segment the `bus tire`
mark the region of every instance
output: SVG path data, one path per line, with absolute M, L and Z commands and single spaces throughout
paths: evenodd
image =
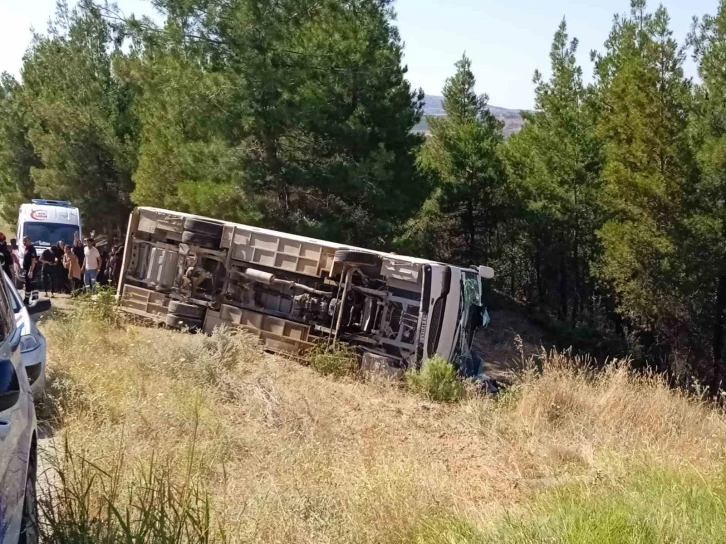
M 221 237 L 216 237 L 189 231 L 184 231 L 182 234 L 182 243 L 193 245 L 210 249 L 219 249 L 221 240 Z
M 356 266 L 369 276 L 378 276 L 380 273 L 382 265 L 382 260 L 380 256 L 374 253 L 351 250 L 336 250 L 334 259 L 336 262 L 340 262 Z
M 166 325 L 172 328 L 179 329 L 188 329 L 192 331 L 196 331 L 202 329 L 203 325 L 203 319 L 196 319 L 185 316 L 181 316 L 172 314 L 168 314 L 165 319 Z
M 223 224 L 215 222 L 191 218 L 187 218 L 184 222 L 184 230 L 198 234 L 204 235 L 213 238 L 221 238 L 223 231 Z

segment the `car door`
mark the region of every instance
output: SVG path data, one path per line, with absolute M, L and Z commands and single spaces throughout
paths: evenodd
M 21 332 L 16 326 L 4 283 L 0 284 L 0 542 L 11 541 L 15 538 L 19 531 L 25 491 L 26 472 L 32 439 L 34 420 L 34 413 L 28 380 L 22 365 L 19 345 Z

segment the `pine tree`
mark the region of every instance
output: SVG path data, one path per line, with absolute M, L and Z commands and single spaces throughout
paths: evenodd
M 496 242 L 496 232 L 503 215 L 505 178 L 503 165 L 498 153 L 503 140 L 502 125 L 488 109 L 488 96 L 475 94 L 475 78 L 471 70 L 471 62 L 465 55 L 456 64 L 456 74 L 447 80 L 443 90 L 445 117 L 429 119 L 430 135 L 419 157 L 419 165 L 435 183 L 434 190 L 416 219 L 409 223 L 404 241 L 438 259 L 466 265 L 492 262 L 498 258 L 498 246 Z
M 706 16 L 696 25 L 690 37 L 702 82 L 696 89 L 694 110 L 691 120 L 691 131 L 701 177 L 688 193 L 689 207 L 685 226 L 690 242 L 684 249 L 684 256 L 689 262 L 688 278 L 691 285 L 691 305 L 696 317 L 697 330 L 703 331 L 699 338 L 701 346 L 711 346 L 710 384 L 713 392 L 723 387 L 726 334 L 726 75 L 726 2 L 721 0 L 716 16 Z
M 179 38 L 179 26 L 171 20 L 164 29 L 154 33 L 152 41 L 136 47 L 127 58 L 119 59 L 116 64 L 117 71 L 124 82 L 138 89 L 134 107 L 139 119 L 140 135 L 138 166 L 133 175 L 135 186 L 132 197 L 135 204 L 157 206 L 230 220 L 254 223 L 257 217 L 243 188 L 243 167 L 241 154 L 234 144 L 234 123 L 235 105 L 232 100 L 233 81 L 225 72 L 216 71 L 207 59 Z
M 688 301 L 682 280 L 687 266 L 679 249 L 684 243 L 681 224 L 685 189 L 692 183 L 696 172 L 688 144 L 687 119 L 690 103 L 690 83 L 683 75 L 684 52 L 672 37 L 667 11 L 661 6 L 652 14 L 647 12 L 644 0 L 632 0 L 630 17 L 616 18 L 604 55 L 596 57 L 597 94 L 600 101 L 597 127 L 598 135 L 604 142 L 603 194 L 601 198 L 609 219 L 598 233 L 604 249 L 598 268 L 599 276 L 612 285 L 618 298 L 619 310 L 641 334 L 641 341 L 645 348 L 659 351 L 652 356 L 662 362 L 662 354 L 677 347 L 681 341 L 682 324 L 688 320 Z
M 112 57 L 116 43 L 113 29 L 90 1 L 71 11 L 65 3 L 59 1 L 57 17 L 46 35 L 36 35 L 23 63 L 23 107 L 28 123 L 28 139 L 41 163 L 31 169 L 35 192 L 42 197 L 68 199 L 81 207 L 86 228 L 122 230 L 125 226 L 131 206 L 129 195 L 132 188 L 131 173 L 135 165 L 135 122 L 129 111 L 131 99 L 126 90 L 119 85 L 112 72 Z
M 3 73 L 0 77 L 0 188 L 3 194 L 1 214 L 7 223 L 14 225 L 17 220 L 19 205 L 36 196 L 34 181 L 31 175 L 31 169 L 41 165 L 28 139 L 28 124 L 22 105 L 22 85 L 9 74 Z
M 180 36 L 182 46 L 176 62 L 191 78 L 181 76 L 181 104 L 196 104 L 188 130 L 180 127 L 187 115 L 177 116 L 166 107 L 148 106 L 171 117 L 165 128 L 160 128 L 159 117 L 145 125 L 141 163 L 137 177 L 137 202 L 155 198 L 162 193 L 153 179 L 163 178 L 174 198 L 189 203 L 188 192 L 227 193 L 253 208 L 246 216 L 269 226 L 372 247 L 385 247 L 398 226 L 418 209 L 427 191 L 415 168 L 415 153 L 422 139 L 410 131 L 421 117 L 420 93 L 412 92 L 402 65 L 402 42 L 392 21 L 394 16 L 388 0 L 327 0 L 312 6 L 301 0 L 257 0 L 190 2 L 164 0 L 159 3 L 171 16 L 164 33 Z M 171 146 L 182 149 L 193 142 L 210 153 L 210 162 L 218 161 L 220 175 L 210 181 L 175 158 L 169 171 L 158 160 Z M 142 90 L 145 99 L 158 100 Z M 154 69 L 153 79 L 161 75 Z M 205 125 L 204 117 L 214 121 Z
M 597 200 L 600 168 L 598 143 L 595 137 L 590 106 L 582 78 L 582 71 L 576 62 L 577 40 L 568 41 L 567 26 L 563 19 L 555 35 L 550 54 L 552 77 L 546 82 L 539 72 L 535 73 L 535 112 L 525 114 L 526 123 L 521 132 L 510 138 L 505 153 L 511 183 L 521 207 L 525 229 L 527 252 L 532 258 L 524 265 L 532 269 L 537 303 L 545 308 L 555 307 L 561 320 L 570 317 L 573 324 L 577 323 L 585 302 L 592 296 L 589 265 L 596 252 L 594 233 L 601 219 Z

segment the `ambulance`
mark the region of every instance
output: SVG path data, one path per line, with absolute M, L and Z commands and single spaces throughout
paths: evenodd
M 17 237 L 21 260 L 24 252 L 22 241 L 26 235 L 30 238 L 39 255 L 43 250 L 61 241 L 68 245 L 72 245 L 75 237 L 82 239 L 81 223 L 79 210 L 68 201 L 40 199 L 34 199 L 29 203 L 20 205 L 17 227 Z

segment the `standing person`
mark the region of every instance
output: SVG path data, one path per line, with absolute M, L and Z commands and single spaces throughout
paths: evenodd
M 67 271 L 67 277 L 71 286 L 71 294 L 73 295 L 79 292 L 83 287 L 81 267 L 76 256 L 72 250 L 71 246 L 64 246 L 63 266 Z
M 55 256 L 50 247 L 43 250 L 40 257 L 40 261 L 42 265 L 42 284 L 47 298 L 50 290 L 50 297 L 53 298 L 55 293 L 56 277 L 55 260 Z
M 99 251 L 95 246 L 95 242 L 91 237 L 86 240 L 86 247 L 84 251 L 84 261 L 82 265 L 84 283 L 87 290 L 94 295 L 97 276 L 101 266 L 101 257 Z
M 2 261 L 1 265 L 3 270 L 8 276 L 8 277 L 12 278 L 12 256 L 5 237 L 4 233 L 0 233 L 0 260 Z
M 83 266 L 84 262 L 84 249 L 81 243 L 80 239 L 78 239 L 76 234 L 74 238 L 73 246 L 72 250 L 78 259 L 79 265 Z
M 113 244 L 109 258 L 108 265 L 107 275 L 111 284 L 117 287 L 119 283 L 124 251 L 124 244 L 116 238 L 113 239 Z
M 105 245 L 100 251 L 101 259 L 101 263 L 99 272 L 97 278 L 97 282 L 102 286 L 107 286 L 109 282 L 108 283 L 107 268 L 108 264 L 109 254 Z
M 22 265 L 25 274 L 24 297 L 24 303 L 27 305 L 29 301 L 34 279 L 37 260 L 37 253 L 35 248 L 32 243 L 30 238 L 27 236 L 23 238 L 23 244 L 25 248 Z
M 55 245 L 50 248 L 53 253 L 55 258 L 54 271 L 54 279 L 57 292 L 60 293 L 70 292 L 68 286 L 67 275 L 63 266 L 64 250 L 65 243 L 61 240 Z
M 13 279 L 16 280 L 19 275 L 20 270 L 21 266 L 19 255 L 19 248 L 17 244 L 17 239 L 11 239 L 10 243 L 10 247 L 13 264 Z

